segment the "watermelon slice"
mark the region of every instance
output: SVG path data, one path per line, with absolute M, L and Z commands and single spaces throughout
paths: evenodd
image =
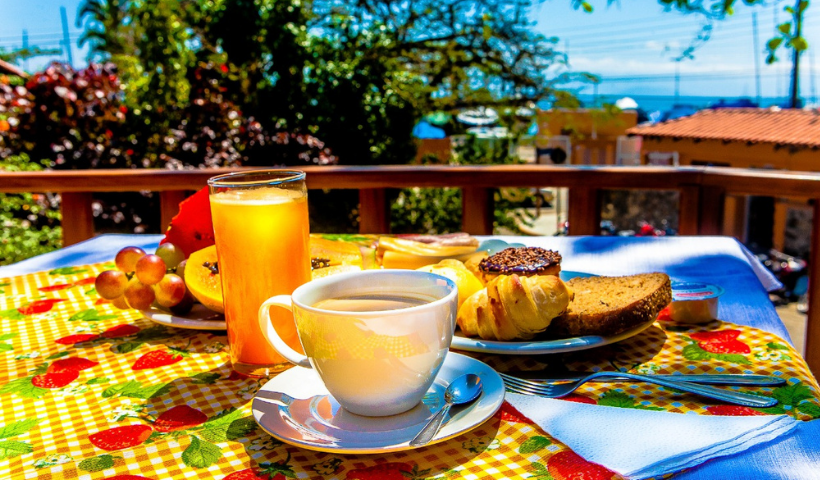
M 214 233 L 209 200 L 209 189 L 205 187 L 179 204 L 179 212 L 172 220 L 164 238 L 160 243 L 172 243 L 181 249 L 187 257 L 192 253 L 215 244 Z

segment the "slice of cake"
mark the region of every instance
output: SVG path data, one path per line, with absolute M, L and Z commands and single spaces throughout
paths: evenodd
M 616 335 L 655 319 L 660 311 L 672 301 L 671 283 L 669 277 L 662 273 L 649 273 L 619 277 L 602 277 L 574 278 L 567 283 L 568 287 L 576 293 L 574 299 L 569 305 L 565 314 L 553 319 L 547 331 L 548 336 L 558 338 L 592 335 L 609 336 Z

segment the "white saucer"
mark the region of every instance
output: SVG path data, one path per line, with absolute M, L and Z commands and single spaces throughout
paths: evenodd
M 477 401 L 451 410 L 449 419 L 430 443 L 437 443 L 459 435 L 478 426 L 495 414 L 504 401 L 504 385 L 498 374 L 483 362 L 450 351 L 435 381 L 419 405 L 402 414 L 385 417 L 366 417 L 350 413 L 341 408 L 329 393 L 314 370 L 300 367 L 295 367 L 276 376 L 261 388 L 252 402 L 252 412 L 255 420 L 266 432 L 285 443 L 312 450 L 343 454 L 358 454 L 381 453 L 413 449 L 409 444 L 431 416 L 444 405 L 444 390 L 451 381 L 465 373 L 475 373 L 482 378 L 483 392 Z
M 167 326 L 176 328 L 200 330 L 226 330 L 226 325 L 224 315 L 206 308 L 200 304 L 195 304 L 190 312 L 182 316 L 177 316 L 165 311 L 154 308 L 141 311 L 144 316 L 153 322 Z

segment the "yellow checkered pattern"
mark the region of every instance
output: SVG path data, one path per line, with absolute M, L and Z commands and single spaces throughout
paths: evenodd
M 155 436 L 134 446 L 108 451 L 91 444 L 90 434 L 128 425 L 147 425 L 160 414 L 178 405 L 188 405 L 211 417 L 233 407 L 249 418 L 251 398 L 265 381 L 232 377 L 223 333 L 171 329 L 154 324 L 135 311 L 121 311 L 99 300 L 91 284 L 81 282 L 112 266 L 100 264 L 0 279 L 0 345 L 0 393 L 0 478 L 93 479 L 135 475 L 151 479 L 222 478 L 234 472 L 273 464 L 289 477 L 348 480 L 374 478 L 511 479 L 554 471 L 550 459 L 567 448 L 505 406 L 495 417 L 470 432 L 440 444 L 409 451 L 383 455 L 341 455 L 309 451 L 281 444 L 258 429 L 206 442 L 214 447 L 201 448 L 208 439 L 202 433 L 191 430 Z M 817 403 L 818 386 L 800 356 L 780 338 L 758 330 L 717 322 L 698 330 L 741 329 L 738 340 L 750 345 L 749 364 L 739 365 L 712 359 L 693 361 L 682 357 L 691 333 L 659 323 L 641 334 L 619 344 L 574 354 L 533 357 L 475 355 L 499 370 L 544 368 L 548 363 L 560 362 L 569 369 L 604 369 L 627 368 L 631 371 L 778 374 L 806 386 L 814 397 L 803 402 Z M 707 413 L 708 404 L 701 399 L 645 385 L 617 384 L 589 384 L 577 392 L 598 402 L 613 390 L 626 394 L 639 405 L 663 408 L 668 411 Z M 78 356 L 98 363 L 65 387 L 39 391 L 39 398 L 33 398 L 20 388 L 40 365 Z M 188 355 L 173 365 L 134 371 L 130 366 L 145 353 L 170 347 L 185 351 Z M 76 334 L 97 334 L 121 324 L 135 325 L 141 332 L 122 338 L 101 338 L 73 345 L 56 343 L 57 339 Z M 50 310 L 29 314 L 20 313 L 37 300 L 60 299 Z M 136 391 L 116 390 L 127 382 L 139 382 Z M 74 285 L 54 291 L 40 291 L 44 287 L 65 284 Z M 162 385 L 166 387 L 152 396 L 145 392 Z M 402 350 L 408 346 L 387 344 L 385 348 Z

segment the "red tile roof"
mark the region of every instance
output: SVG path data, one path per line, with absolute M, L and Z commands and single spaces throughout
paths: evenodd
M 651 125 L 638 125 L 627 130 L 627 134 L 649 137 L 665 137 L 683 139 L 718 140 L 752 143 L 771 143 L 775 144 L 811 147 L 820 147 L 820 110 L 740 108 L 727 108 L 712 110 L 702 110 L 692 115 Z

